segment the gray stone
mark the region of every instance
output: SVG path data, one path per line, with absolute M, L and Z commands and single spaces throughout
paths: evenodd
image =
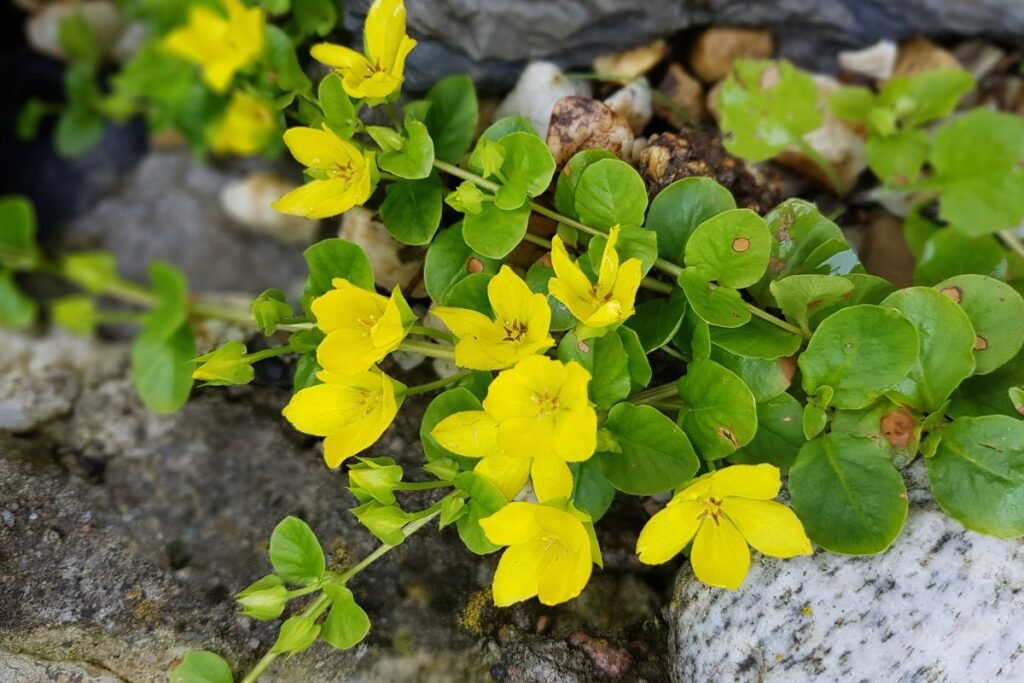
M 813 556 L 782 560 L 757 557 L 741 590 L 732 592 L 702 586 L 684 569 L 670 610 L 674 659 L 673 679 L 680 682 L 718 680 L 798 683 L 804 681 L 1018 681 L 1024 679 L 1024 591 L 1024 548 L 1019 541 L 1001 540 L 968 531 L 937 508 L 926 489 L 921 462 L 910 467 L 910 510 L 905 528 L 889 550 L 878 556 L 854 558 L 820 552 Z
M 271 238 L 242 230 L 224 213 L 218 196 L 226 185 L 250 170 L 245 163 L 215 167 L 193 157 L 188 149 L 150 152 L 120 186 L 67 225 L 63 249 L 107 249 L 117 254 L 122 277 L 144 280 L 149 261 L 160 258 L 184 270 L 196 290 L 233 290 L 255 294 L 270 287 L 285 287 L 305 276 L 305 267 L 299 247 L 283 245 Z
M 424 0 L 408 3 L 410 33 L 421 42 L 409 59 L 409 84 L 423 90 L 440 77 L 452 73 L 469 73 L 488 87 L 511 85 L 524 62 L 549 59 L 565 67 L 583 67 L 598 55 L 639 45 L 684 29 L 710 25 L 765 26 L 773 31 L 781 54 L 811 67 L 832 69 L 838 49 L 867 46 L 882 38 L 898 39 L 919 35 L 982 35 L 1016 40 L 1024 31 L 1024 5 L 1016 0 L 906 0 L 897 4 L 887 0 L 837 0 L 831 3 L 814 0 L 679 0 L 660 2 L 637 0 L 526 0 L 495 2 L 491 0 Z M 356 33 L 361 29 L 369 0 L 346 2 L 345 26 Z

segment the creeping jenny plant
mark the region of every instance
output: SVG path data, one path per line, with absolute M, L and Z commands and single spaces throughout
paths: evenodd
M 318 642 L 349 649 L 367 637 L 371 621 L 348 586 L 350 579 L 426 525 L 452 526 L 471 553 L 498 554 L 492 597 L 501 606 L 535 598 L 551 606 L 578 596 L 602 560 L 596 527 L 612 504 L 639 505 L 638 495 L 666 502 L 637 533 L 638 560 L 653 565 L 686 555 L 696 578 L 712 586 L 741 589 L 751 561 L 808 555 L 814 547 L 854 555 L 879 553 L 897 540 L 909 507 L 901 470 L 922 455 L 933 494 L 943 509 L 968 528 L 1005 538 L 1024 537 L 1024 312 L 1020 259 L 992 240 L 1021 218 L 1021 123 L 990 112 L 972 112 L 930 134 L 920 126 L 946 116 L 964 88 L 964 75 L 936 75 L 927 82 L 894 82 L 879 93 L 843 90 L 830 103 L 838 115 L 862 122 L 875 142 L 870 164 L 891 191 L 919 191 L 951 226 L 934 224 L 921 206 L 907 221 L 908 242 L 922 255 L 916 286 L 901 289 L 865 272 L 837 226 L 808 202 L 791 198 L 762 216 L 739 208 L 725 189 L 705 177 L 679 180 L 648 201 L 643 181 L 629 164 L 605 153 L 580 152 L 560 174 L 545 143 L 521 117 L 496 121 L 475 139 L 479 111 L 471 80 L 450 76 L 396 113 L 406 56 L 412 48 L 401 1 L 377 0 L 370 9 L 362 52 L 324 43 L 313 55 L 333 68 L 313 92 L 281 58 L 279 28 L 261 23 L 266 50 L 250 61 L 239 51 L 225 64 L 203 59 L 210 85 L 261 83 L 269 67 L 286 93 L 224 93 L 228 121 L 269 102 L 297 120 L 283 141 L 306 170 L 307 183 L 275 203 L 280 211 L 318 217 L 377 201 L 381 219 L 397 241 L 427 248 L 422 280 L 430 301 L 413 299 L 411 288 L 378 292 L 369 260 L 357 244 L 327 239 L 304 252 L 310 273 L 299 302 L 268 289 L 244 312 L 189 292 L 183 276 L 167 264 L 153 263 L 148 287 L 120 279 L 110 254 L 78 252 L 52 263 L 36 246 L 31 205 L 17 196 L 0 199 L 0 323 L 23 328 L 36 319 L 36 303 L 18 288 L 16 274 L 36 270 L 59 274 L 83 291 L 52 303 L 52 318 L 81 334 L 106 321 L 139 325 L 131 356 L 137 392 L 153 411 L 174 411 L 187 400 L 195 379 L 212 386 L 252 382 L 254 363 L 278 354 L 296 357 L 295 387 L 283 415 L 300 432 L 320 437 L 327 467 L 343 469 L 358 505 L 350 510 L 383 545 L 353 566 L 330 566 L 311 527 L 289 516 L 272 532 L 269 553 L 272 572 L 236 594 L 244 615 L 276 621 L 292 601 L 306 601 L 282 622 L 276 642 L 241 681 L 255 681 L 278 656 L 297 654 Z M 764 65 L 741 64 L 722 94 L 723 121 L 735 153 L 761 159 L 802 142 L 824 111 L 803 74 L 784 64 L 776 91 L 760 91 Z M 381 456 L 374 447 L 409 398 L 430 395 L 419 433 L 425 458 Z M 190 320 L 205 316 L 253 326 L 275 343 L 257 352 L 233 341 L 198 358 Z M 182 18 L 174 32 L 225 31 L 242 11 L 250 38 L 258 11 L 232 2 Z M 212 652 L 190 652 L 170 674 L 173 681 L 232 681 L 230 667 Z M 428 383 L 406 386 L 396 352 L 452 361 L 456 369 Z M 981 251 L 974 269 L 934 257 L 971 243 Z M 120 298 L 144 308 L 143 313 L 104 310 L 102 297 Z M 252 149 L 228 131 L 216 129 L 214 147 Z M 535 213 L 559 224 L 551 239 L 530 230 Z M 379 105 L 393 125 L 366 125 L 359 112 Z M 429 506 L 407 510 L 409 491 L 436 491 Z M 776 500 L 785 477 L 792 508 Z M 247 122 L 236 129 L 266 135 L 266 128 Z M 300 20 L 293 35 L 317 33 Z M 893 155 L 890 146 L 917 151 Z

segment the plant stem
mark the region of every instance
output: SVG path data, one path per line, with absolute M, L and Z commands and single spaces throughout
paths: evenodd
M 427 326 L 419 325 L 413 325 L 410 329 L 410 334 L 425 336 L 429 337 L 451 344 L 454 342 L 453 336 L 443 330 Z
M 529 207 L 535 212 L 562 224 L 594 236 L 607 234 L 602 231 L 565 216 L 534 201 L 529 201 Z M 460 167 L 436 159 L 434 165 L 438 170 L 474 183 L 479 187 L 494 192 L 498 190 L 498 185 Z M 748 302 L 744 302 L 751 314 L 787 331 L 807 338 L 805 334 L 798 328 Z M 652 266 L 676 279 L 682 271 L 683 268 L 663 258 L 657 258 Z M 674 286 L 646 276 L 641 283 L 646 288 L 663 293 L 670 293 Z M 551 245 L 549 241 L 527 234 L 526 240 L 541 246 Z M 821 161 L 827 165 L 827 161 L 822 158 Z M 830 177 L 834 175 L 834 171 L 830 171 Z
M 251 364 L 268 358 L 286 354 L 292 352 L 291 346 L 285 345 L 283 346 L 273 347 L 265 349 L 245 355 L 243 359 L 247 361 Z
M 448 359 L 454 359 L 453 350 L 451 347 L 418 340 L 406 339 L 400 345 L 399 350 L 415 353 L 429 357 Z
M 678 399 L 678 390 L 675 383 L 670 383 L 650 388 L 634 394 L 626 399 L 635 404 L 642 404 L 661 401 L 667 399 Z
M 343 585 L 354 576 L 397 546 L 382 544 L 358 563 L 334 578 L 331 582 Z M 279 653 L 275 652 L 267 652 L 253 667 L 240 683 L 254 683 L 276 659 Z M 304 609 L 300 616 L 304 618 L 313 619 L 317 618 L 326 608 L 330 604 L 330 600 L 326 594 L 321 594 Z M 435 505 L 438 509 L 432 511 L 426 516 L 409 523 L 402 530 L 405 539 L 427 524 L 440 513 L 439 506 Z
M 1012 230 L 1000 230 L 998 235 L 1002 242 L 1010 249 L 1015 252 L 1023 258 L 1024 258 L 1024 243 Z
M 441 378 L 434 381 L 408 388 L 406 395 L 415 395 L 430 392 L 442 388 L 459 381 L 469 375 L 471 371 L 467 370 L 463 370 L 450 376 Z

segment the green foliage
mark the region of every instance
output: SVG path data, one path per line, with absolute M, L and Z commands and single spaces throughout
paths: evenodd
M 289 516 L 279 523 L 271 536 L 269 549 L 270 559 L 277 575 L 288 583 L 301 586 L 309 585 L 318 581 L 324 576 L 325 560 L 323 551 L 315 535 L 307 524 L 299 518 Z
M 754 397 L 748 385 L 738 376 L 719 364 L 709 360 L 699 360 L 691 363 L 687 368 L 687 374 L 678 381 L 679 395 L 689 408 L 681 420 L 683 428 L 705 459 L 714 460 L 724 458 L 750 442 L 757 430 L 757 412 Z
M 438 159 L 450 163 L 457 163 L 468 150 L 471 144 L 478 120 L 478 107 L 475 87 L 471 78 L 463 75 L 453 75 L 442 79 L 432 86 L 425 97 L 429 105 L 424 121 L 434 142 L 435 155 Z
M 227 663 L 219 656 L 209 651 L 199 650 L 187 653 L 177 664 L 173 665 L 168 673 L 169 683 L 231 683 L 233 679 L 231 670 Z
M 671 420 L 652 407 L 623 402 L 613 406 L 604 425 L 619 450 L 599 453 L 601 467 L 606 478 L 617 490 L 634 495 L 648 495 L 672 489 L 690 479 L 698 468 L 697 458 L 687 437 Z
M 682 264 L 684 249 L 689 237 L 698 226 L 716 215 L 736 208 L 735 200 L 728 190 L 710 178 L 698 177 L 688 177 L 674 182 L 659 192 L 652 201 L 647 215 L 645 227 L 657 233 L 658 255 L 676 264 Z
M 436 173 L 419 179 L 396 182 L 387 186 L 386 196 L 379 209 L 382 220 L 389 231 L 396 239 L 405 244 L 418 245 L 429 244 L 441 224 L 442 210 L 443 187 Z
M 646 187 L 638 172 L 630 165 L 618 159 L 602 158 L 584 167 L 574 193 L 575 212 L 583 223 L 600 228 L 609 228 L 615 225 L 642 225 L 647 207 Z

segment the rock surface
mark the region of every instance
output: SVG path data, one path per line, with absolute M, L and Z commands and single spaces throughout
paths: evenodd
M 803 681 L 1015 681 L 1024 679 L 1024 653 L 1020 639 L 1024 624 L 1024 546 L 1019 542 L 986 537 L 967 530 L 945 515 L 929 497 L 920 462 L 910 468 L 910 510 L 904 531 L 887 552 L 878 556 L 854 558 L 824 553 L 784 561 L 757 557 L 742 588 L 736 592 L 707 589 L 683 571 L 670 611 L 675 682 L 717 680 L 799 683 Z
M 837 0 L 828 3 L 805 0 L 758 1 L 734 0 L 647 2 L 640 0 L 566 0 L 559 2 L 493 2 L 489 0 L 424 0 L 408 5 L 410 33 L 421 42 L 410 58 L 407 77 L 414 88 L 425 89 L 441 76 L 452 73 L 470 73 L 486 87 L 510 86 L 525 62 L 542 59 L 554 61 L 565 67 L 588 65 L 596 56 L 641 45 L 684 29 L 713 25 L 766 27 L 772 31 L 780 54 L 816 70 L 832 71 L 837 50 L 867 46 L 883 38 L 897 40 L 919 35 L 983 35 L 1014 40 L 1024 33 L 1024 5 L 1016 0 L 906 0 L 897 6 L 889 0 Z M 358 34 L 370 0 L 355 0 L 345 4 L 345 26 Z

